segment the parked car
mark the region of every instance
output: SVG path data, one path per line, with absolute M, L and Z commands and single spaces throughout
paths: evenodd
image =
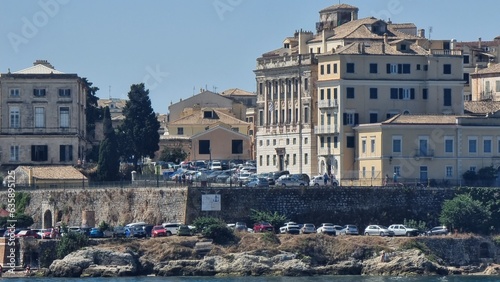
M 184 225 L 181 223 L 164 223 L 161 225 L 165 228 L 167 236 L 176 235 L 177 235 L 178 230 L 179 226 Z
M 238 232 L 246 232 L 248 228 L 247 227 L 246 223 L 244 222 L 236 222 L 234 228 L 235 231 Z
M 121 238 L 126 237 L 126 232 L 125 227 L 121 226 L 116 226 L 113 230 L 113 237 L 116 238 Z
M 381 225 L 369 225 L 365 228 L 364 233 L 364 235 L 367 236 L 374 236 L 372 235 L 381 236 L 390 236 L 390 237 L 394 236 L 394 232 L 390 230 L 385 226 Z
M 155 225 L 157 226 L 153 226 L 151 233 L 151 237 L 160 237 L 167 236 L 166 229 L 162 226 L 164 225 Z
M 231 177 L 232 175 L 232 171 L 226 170 L 216 176 L 215 181 L 215 182 L 220 183 L 226 183 L 227 179 Z
M 18 232 L 15 236 L 15 237 L 20 238 L 32 238 L 39 239 L 39 236 L 35 230 L 27 229 L 29 230 L 22 230 Z
M 211 169 L 209 170 L 222 170 L 222 165 L 220 161 L 212 161 L 209 168 Z
M 358 235 L 359 233 L 358 229 L 356 225 L 352 225 L 348 224 L 350 225 L 344 225 L 342 230 L 340 230 L 340 235 Z
M 260 232 L 265 232 L 267 231 L 274 232 L 274 228 L 270 223 L 266 222 L 257 222 L 256 224 L 255 222 L 253 229 L 255 233 Z
M 286 222 L 285 225 L 279 228 L 281 234 L 298 234 L 300 233 L 300 229 L 299 225 L 295 222 Z
M 402 224 L 393 224 L 388 227 L 389 230 L 393 231 L 395 236 L 418 236 L 419 234 L 419 230 L 414 228 L 410 228 Z
M 130 237 L 145 238 L 146 236 L 146 234 L 142 226 L 129 226 L 131 227 L 126 227 L 125 230 L 126 237 Z
M 294 177 L 301 180 L 306 181 L 304 182 L 308 183 L 310 182 L 310 178 L 309 175 L 303 173 L 301 174 L 290 174 L 291 177 Z
M 185 224 L 181 225 L 180 225 L 177 230 L 177 235 L 180 236 L 190 236 L 192 235 L 192 231 L 190 227 L 187 225 L 183 225 Z
M 316 229 L 314 224 L 310 223 L 304 223 L 300 230 L 300 233 L 303 234 L 307 234 L 316 233 Z
M 257 178 L 245 184 L 247 185 L 244 186 L 249 187 L 269 187 L 269 181 L 265 178 L 259 177 L 261 178 Z
M 293 177 L 286 175 L 282 175 L 284 176 L 280 176 L 275 182 L 275 186 L 284 186 L 282 187 L 291 186 L 307 186 L 310 184 L 306 182 L 295 177 Z
M 50 239 L 50 235 L 51 229 L 40 229 L 37 233 L 40 239 Z M 45 234 L 47 234 L 47 237 L 45 237 Z
M 102 232 L 100 228 L 92 228 L 90 232 L 90 233 L 89 237 L 92 238 L 102 238 L 104 237 L 104 233 Z
M 317 186 L 315 187 L 321 186 L 339 186 L 339 183 L 337 179 L 333 179 L 333 181 L 332 183 L 329 179 L 328 181 L 326 185 L 325 185 L 324 176 L 322 175 L 317 175 L 312 177 L 309 183 L 310 186 Z
M 273 172 L 269 173 L 268 177 L 269 185 L 275 185 L 276 180 L 281 176 L 286 174 L 286 175 L 290 174 L 289 171 L 275 171 L 277 172 Z
M 329 235 L 333 235 L 333 236 L 337 235 L 334 226 L 334 224 L 330 223 L 322 223 L 316 230 L 317 233 L 325 234 Z
M 146 237 L 151 237 L 152 235 L 152 230 L 154 226 L 155 225 L 151 225 L 147 224 L 148 225 L 143 225 L 142 227 L 144 230 L 146 234 Z
M 447 226 L 437 226 L 432 228 L 425 233 L 426 236 L 439 235 L 446 235 L 450 233 L 446 227 Z

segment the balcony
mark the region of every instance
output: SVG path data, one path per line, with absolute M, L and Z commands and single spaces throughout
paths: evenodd
M 325 147 L 321 148 L 318 144 L 318 151 L 317 151 L 319 156 L 325 156 L 332 155 L 333 153 L 333 148 L 328 148 L 325 144 Z
M 338 127 L 335 125 L 328 125 L 324 126 L 316 126 L 314 129 L 314 133 L 317 134 L 338 134 Z
M 415 149 L 413 154 L 415 159 L 426 158 L 433 158 L 434 156 L 434 150 L 430 149 Z
M 338 103 L 337 99 L 329 99 L 327 100 L 322 100 L 318 101 L 318 107 L 321 108 L 336 108 L 338 107 Z
M 41 128 L 27 127 L 23 127 L 19 128 L 1 128 L 1 135 L 74 135 L 78 134 L 78 129 L 74 127 L 45 127 Z
M 432 55 L 443 56 L 462 56 L 462 50 L 452 50 L 446 49 L 438 50 L 432 49 L 431 52 Z

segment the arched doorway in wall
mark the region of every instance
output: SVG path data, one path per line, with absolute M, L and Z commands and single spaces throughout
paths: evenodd
M 43 215 L 43 228 L 51 228 L 53 226 L 52 217 L 52 212 L 50 210 L 46 210 Z
M 59 210 L 57 213 L 56 219 L 56 223 L 61 222 L 62 220 L 63 215 L 63 211 Z

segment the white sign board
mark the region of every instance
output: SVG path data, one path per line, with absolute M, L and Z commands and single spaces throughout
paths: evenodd
M 204 211 L 220 211 L 221 209 L 221 196 L 218 194 L 205 194 L 203 195 L 202 196 L 202 203 L 201 210 Z

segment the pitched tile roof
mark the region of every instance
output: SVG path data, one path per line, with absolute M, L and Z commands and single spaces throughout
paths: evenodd
M 31 67 L 26 68 L 19 71 L 13 72 L 15 74 L 64 74 L 64 73 L 54 69 L 41 64 L 38 64 Z
M 39 179 L 47 179 L 70 180 L 80 180 L 88 178 L 75 168 L 72 166 L 20 166 L 19 169 L 22 169 L 27 175 L 32 168 L 32 177 Z
M 397 50 L 397 47 L 390 43 L 387 44 L 383 42 L 377 42 L 365 43 L 355 42 L 348 45 L 339 48 L 334 52 L 337 54 L 357 54 L 380 55 L 384 54 L 389 55 L 428 55 L 428 53 L 425 49 L 420 46 L 416 44 L 411 44 L 407 46 L 408 49 L 404 51 Z
M 320 13 L 322 12 L 326 12 L 335 10 L 340 9 L 353 9 L 360 10 L 357 7 L 346 4 L 338 4 L 327 7 L 321 10 L 320 9 Z
M 234 125 L 250 124 L 235 117 L 230 114 L 228 109 L 224 109 L 220 108 L 218 109 L 210 108 L 203 108 L 203 109 L 196 111 L 189 115 L 180 118 L 170 123 L 170 125 L 192 125 L 196 124 L 207 125 L 211 125 L 219 123 Z M 211 110 L 215 113 L 216 118 L 204 118 L 204 111 Z
M 500 102 L 494 101 L 464 101 L 464 112 L 469 114 L 478 115 L 485 115 L 488 113 L 493 113 L 499 111 L 500 111 Z
M 446 124 L 453 125 L 457 123 L 456 120 L 458 116 L 452 115 L 405 115 L 399 114 L 386 121 L 382 122 L 382 124 L 390 124 L 413 125 L 421 125 L 430 124 L 428 125 L 437 124 L 443 125 Z
M 480 70 L 478 70 L 477 74 L 487 74 L 500 73 L 500 64 L 492 64 L 488 67 Z
M 252 92 L 250 92 L 236 88 L 231 88 L 233 89 L 228 89 L 222 92 L 221 95 L 226 96 L 256 96 L 256 94 Z

